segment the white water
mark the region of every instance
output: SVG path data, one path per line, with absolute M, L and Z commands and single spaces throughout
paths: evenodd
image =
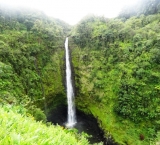
M 69 55 L 68 44 L 68 39 L 67 37 L 65 43 L 66 59 L 66 80 L 67 94 L 68 110 L 68 118 L 66 126 L 69 127 L 73 127 L 76 123 L 76 119 L 75 108 L 74 99 L 74 95 L 72 83 L 71 71 L 71 67 Z

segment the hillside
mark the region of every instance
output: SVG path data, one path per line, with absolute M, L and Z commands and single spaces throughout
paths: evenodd
M 139 144 L 148 145 L 148 142 L 152 143 L 155 138 L 157 132 L 160 128 L 159 124 L 160 112 L 160 66 L 160 14 L 155 14 L 151 15 L 143 15 L 130 17 L 129 19 L 124 20 L 123 18 L 109 19 L 102 17 L 90 16 L 86 16 L 80 23 L 76 25 L 71 34 L 71 41 L 74 45 L 71 44 L 72 52 L 72 58 L 74 66 L 77 91 L 77 106 L 83 111 L 94 114 L 98 119 L 101 126 L 105 131 L 106 135 L 111 134 L 117 143 L 122 144 L 136 145 Z M 76 43 L 77 47 L 75 47 Z
M 0 89 L 1 103 L 22 104 L 28 108 L 32 112 L 33 108 L 40 108 L 47 113 L 48 109 L 56 106 L 60 102 L 64 99 L 65 95 L 64 87 L 63 82 L 64 73 L 63 68 L 64 47 L 63 45 L 67 31 L 70 30 L 70 26 L 67 24 L 59 20 L 47 17 L 46 15 L 41 12 L 25 9 L 19 9 L 7 8 L 2 6 L 0 9 L 0 70 L 1 68 L 0 75 L 1 73 L 0 82 L 1 82 Z
M 58 126 L 54 126 L 50 123 L 46 123 L 48 112 L 60 104 L 65 104 L 65 91 L 63 82 L 64 76 L 63 62 L 64 54 L 64 41 L 66 35 L 70 29 L 70 26 L 61 20 L 50 18 L 41 12 L 22 8 L 16 9 L 1 6 L 0 9 L 0 106 L 0 125 L 1 129 L 0 134 L 0 145 L 22 144 L 30 145 L 33 144 L 50 145 L 54 144 L 58 145 L 63 144 L 78 144 L 80 145 L 89 144 L 84 135 L 78 134 L 76 130 L 72 129 L 71 130 Z
M 149 0 L 143 5 L 143 0 L 140 2 L 134 12 L 130 9 L 122 11 L 118 18 L 111 19 L 89 15 L 82 19 L 78 24 L 73 27 L 58 19 L 51 18 L 47 16 L 42 12 L 29 9 L 16 9 L 0 6 L 0 105 L 0 125 L 2 129 L 0 135 L 1 140 L 0 144 L 36 144 L 80 144 L 84 145 L 89 144 L 83 135 L 77 134 L 75 130 L 67 130 L 57 126 L 48 125 L 47 120 L 47 116 L 50 111 L 56 109 L 58 106 L 66 104 L 64 50 L 64 45 L 65 37 L 69 35 L 69 43 L 72 59 L 73 72 L 75 80 L 76 102 L 76 107 L 84 113 L 93 115 L 97 120 L 101 128 L 105 134 L 106 141 L 112 138 L 117 144 L 124 145 L 154 145 L 160 141 L 160 44 L 160 25 L 159 0 Z M 152 3 L 152 7 L 148 6 Z

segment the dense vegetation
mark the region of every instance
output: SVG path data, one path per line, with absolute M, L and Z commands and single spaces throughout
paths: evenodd
M 17 10 L 1 7 L 0 10 L 0 75 L 0 89 L 1 103 L 21 104 L 25 105 L 28 110 L 33 110 L 33 108 L 40 108 L 46 111 L 50 107 L 54 107 L 65 98 L 65 95 L 63 83 L 63 61 L 64 53 L 63 49 L 64 37 L 69 29 L 70 29 L 68 25 L 63 22 L 59 20 L 53 19 L 48 17 L 42 13 L 37 11 L 21 9 Z
M 36 122 L 33 117 L 27 117 L 26 108 L 25 110 L 22 106 L 17 107 L 13 107 L 10 105 L 9 105 L 2 107 L 1 105 L 0 112 L 0 128 L 1 126 L 0 135 L 0 145 L 54 145 L 66 145 L 64 144 L 73 145 L 85 145 L 89 144 L 85 137 L 79 134 L 73 129 L 67 130 L 59 126 L 54 126 L 50 124 L 46 125 L 41 122 Z
M 73 43 L 78 46 L 72 49 L 72 55 L 76 77 L 76 86 L 78 90 L 77 104 L 79 108 L 87 112 L 91 112 L 99 118 L 99 122 L 106 131 L 106 134 L 110 132 L 118 143 L 123 144 L 147 144 L 152 141 L 155 136 L 157 131 L 160 130 L 160 105 L 159 107 L 160 101 L 160 14 L 156 13 L 151 15 L 144 14 L 132 16 L 127 20 L 122 14 L 121 18 L 111 19 L 107 19 L 103 17 L 89 16 L 83 19 L 80 23 L 76 25 L 71 34 Z M 123 136 L 118 136 L 118 134 L 122 134 Z
M 21 9 L 17 10 L 2 6 L 0 9 L 0 105 L 0 145 L 22 144 L 31 145 L 29 144 L 54 145 L 66 144 L 73 145 L 78 144 L 80 145 L 89 144 L 86 138 L 86 136 L 78 134 L 75 130 L 68 130 L 58 126 L 54 126 L 47 124 L 48 126 L 45 125 L 46 121 L 46 116 L 49 110 L 56 107 L 57 105 L 66 103 L 65 92 L 63 82 L 64 73 L 63 69 L 64 45 L 65 36 L 70 28 L 68 25 L 60 20 L 50 18 L 40 12 L 26 9 Z M 42 121 L 37 123 L 35 120 Z
M 160 140 L 160 44 L 160 4 L 158 0 L 141 0 L 136 9 L 132 10 L 127 8 L 122 11 L 118 18 L 113 19 L 109 19 L 102 17 L 98 17 L 91 15 L 87 16 L 71 30 L 71 27 L 62 21 L 57 19 L 50 18 L 41 12 L 23 9 L 12 9 L 0 6 L 0 102 L 2 105 L 0 108 L 0 125 L 2 129 L 0 135 L 1 140 L 0 144 L 24 144 L 37 143 L 37 138 L 40 144 L 52 144 L 55 140 L 57 144 L 64 144 L 69 141 L 69 144 L 88 144 L 87 140 L 73 131 L 64 130 L 60 127 L 47 126 L 42 123 L 46 123 L 46 116 L 49 110 L 54 108 L 60 104 L 66 103 L 64 80 L 64 41 L 66 36 L 70 34 L 69 42 L 72 53 L 72 59 L 74 70 L 76 90 L 76 106 L 81 110 L 87 113 L 92 114 L 97 118 L 100 126 L 105 132 L 106 137 L 112 136 L 115 141 L 120 144 L 137 145 L 143 145 L 154 144 Z M 33 118 L 38 121 L 42 120 L 41 123 L 36 123 Z M 54 140 L 50 136 L 54 135 Z M 25 126 L 21 122 L 25 122 Z M 38 134 L 33 133 L 38 132 Z

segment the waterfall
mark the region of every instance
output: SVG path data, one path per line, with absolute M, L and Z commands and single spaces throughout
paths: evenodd
M 72 83 L 71 71 L 71 67 L 69 55 L 68 43 L 68 39 L 67 37 L 65 43 L 66 59 L 66 82 L 67 94 L 68 110 L 68 118 L 66 126 L 69 127 L 73 127 L 76 123 L 76 117 L 75 110 L 74 97 L 74 93 Z

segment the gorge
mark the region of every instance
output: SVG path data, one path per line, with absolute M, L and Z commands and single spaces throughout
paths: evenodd
M 107 140 L 105 138 L 102 129 L 100 129 L 96 119 L 91 115 L 84 114 L 83 112 L 77 109 L 76 109 L 74 97 L 74 93 L 72 83 L 73 82 L 72 77 L 72 73 L 70 61 L 71 60 L 68 45 L 68 36 L 65 41 L 65 53 L 66 75 L 66 85 L 67 103 L 67 107 L 64 105 L 59 106 L 55 109 L 49 113 L 47 120 L 51 122 L 56 125 L 57 124 L 69 128 L 73 128 L 77 129 L 79 133 L 81 133 L 83 132 L 88 134 L 89 136 L 88 140 L 93 144 L 94 143 L 98 143 L 103 142 L 101 143 L 105 144 L 109 143 L 110 145 L 112 144 L 114 145 L 113 141 L 111 138 Z M 66 117 L 67 119 L 67 124 L 66 121 Z
M 110 19 L 104 17 L 89 15 L 84 18 L 75 26 L 71 26 L 58 19 L 50 18 L 41 12 L 23 9 L 18 10 L 6 8 L 0 6 L 0 105 L 1 103 L 0 112 L 1 112 L 0 123 L 2 129 L 0 134 L 1 144 L 19 143 L 23 144 L 36 143 L 41 140 L 40 144 L 58 144 L 62 143 L 85 145 L 90 144 L 85 134 L 80 134 L 73 128 L 69 127 L 65 127 L 65 123 L 81 129 L 81 124 L 86 126 L 92 129 L 100 139 L 94 142 L 106 141 L 112 138 L 110 144 L 114 143 L 122 145 L 152 145 L 158 143 L 160 139 L 160 124 L 159 120 L 160 116 L 160 70 L 160 24 L 159 1 L 146 0 L 145 4 L 141 5 L 134 11 L 124 10 L 118 18 Z M 72 107 L 67 107 L 67 100 L 66 81 L 66 63 L 64 45 L 64 41 L 69 48 L 70 62 L 74 69 L 72 73 L 74 80 L 75 93 L 71 91 L 72 97 L 74 96 L 75 106 L 68 100 Z M 89 123 L 82 121 L 81 118 L 89 121 Z M 69 39 L 69 44 L 67 42 L 66 35 Z M 148 7 L 153 3 L 152 7 Z M 29 127 L 31 123 L 33 127 Z M 49 122 L 55 123 L 53 125 Z

